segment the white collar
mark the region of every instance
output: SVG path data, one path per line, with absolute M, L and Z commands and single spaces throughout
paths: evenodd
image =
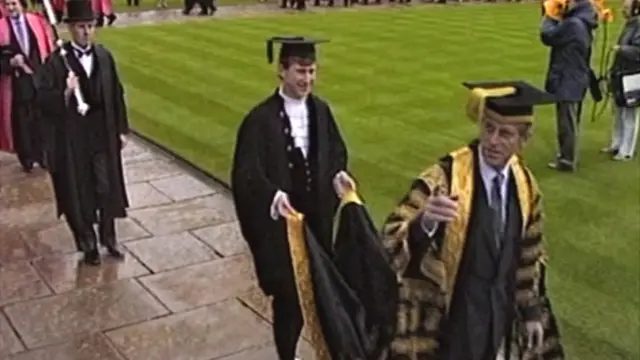
M 70 43 L 72 47 L 73 48 L 79 51 L 84 53 L 85 52 L 90 50 L 92 46 L 92 44 L 90 43 L 85 47 L 84 48 L 72 41 Z
M 283 88 L 284 87 L 280 86 L 278 92 L 285 102 L 286 103 L 294 104 L 299 105 L 306 103 L 307 98 L 305 97 L 301 99 L 297 99 L 289 96 L 284 93 Z

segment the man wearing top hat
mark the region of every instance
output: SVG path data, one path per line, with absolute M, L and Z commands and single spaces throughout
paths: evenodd
M 72 40 L 63 45 L 64 58 L 60 51 L 53 53 L 38 75 L 38 101 L 49 122 L 53 124 L 53 148 L 50 169 L 59 216 L 64 215 L 76 242 L 77 249 L 83 252 L 85 264 L 100 265 L 98 242 L 107 248 L 108 255 L 117 258 L 124 257 L 117 245 L 114 219 L 126 217 L 128 202 L 123 176 L 121 149 L 126 143 L 125 136 L 129 130 L 124 94 L 113 57 L 107 49 L 93 42 L 95 21 L 90 2 L 85 0 L 72 0 L 67 2 L 67 17 L 63 20 L 67 24 Z M 79 89 L 89 110 L 83 115 L 79 113 L 75 89 Z M 93 228 L 98 223 L 98 234 Z
M 470 144 L 450 153 L 422 172 L 413 182 L 411 187 L 386 220 L 382 230 L 383 244 L 391 258 L 392 266 L 401 280 L 399 292 L 398 326 L 388 359 L 490 360 L 515 358 L 558 359 L 564 358 L 557 327 L 545 289 L 545 253 L 542 230 L 543 214 L 540 190 L 533 175 L 523 162 L 520 153 L 531 136 L 534 105 L 556 102 L 553 96 L 521 81 L 465 83 L 472 95 L 467 108 L 468 115 L 479 124 L 479 137 Z
M 347 171 L 347 150 L 329 105 L 312 92 L 317 72 L 315 43 L 321 42 L 300 37 L 290 38 L 277 37 L 267 40 L 267 55 L 269 62 L 273 62 L 273 42 L 281 43 L 277 73 L 280 83 L 274 92 L 248 112 L 238 130 L 232 168 L 231 181 L 236 210 L 242 233 L 253 254 L 259 284 L 265 293 L 274 296 L 272 300 L 275 342 L 280 360 L 294 360 L 297 343 L 303 324 L 292 268 L 284 217 L 294 211 L 304 214 L 311 231 L 327 252 L 332 252 L 332 221 L 342 192 L 355 186 Z

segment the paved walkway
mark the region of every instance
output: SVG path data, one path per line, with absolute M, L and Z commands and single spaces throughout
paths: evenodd
M 130 217 L 117 223 L 119 239 L 127 253 L 125 262 L 105 261 L 101 267 L 81 266 L 69 231 L 64 223 L 56 219 L 48 175 L 39 169 L 30 174 L 24 174 L 12 156 L 0 154 L 0 359 L 19 360 L 207 360 L 214 359 L 237 360 L 276 360 L 269 323 L 270 313 L 268 302 L 257 289 L 250 257 L 238 231 L 232 201 L 225 190 L 139 140 L 134 139 L 124 150 L 125 175 L 131 202 Z M 300 355 L 311 360 L 308 344 L 303 340 Z

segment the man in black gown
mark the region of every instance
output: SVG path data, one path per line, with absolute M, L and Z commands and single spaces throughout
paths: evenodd
M 38 75 L 38 98 L 40 106 L 54 127 L 53 153 L 51 157 L 50 169 L 59 215 L 63 214 L 74 236 L 78 250 L 84 252 L 84 261 L 91 265 L 99 265 L 100 259 L 97 242 L 106 247 L 110 256 L 122 259 L 123 253 L 117 248 L 114 218 L 126 217 L 128 201 L 124 183 L 121 156 L 121 149 L 126 143 L 125 137 L 129 129 L 123 90 L 111 53 L 100 45 L 91 43 L 95 24 L 90 2 L 83 0 L 72 0 L 67 3 L 67 17 L 65 21 L 68 25 L 72 40 L 63 45 L 67 53 L 65 57 L 67 64 L 59 52 L 53 53 Z M 78 103 L 72 92 L 79 87 L 89 108 L 88 112 L 83 116 L 78 113 Z M 93 227 L 98 222 L 99 233 L 97 237 Z
M 267 295 L 273 295 L 274 331 L 276 347 L 281 360 L 294 360 L 296 347 L 303 325 L 292 269 L 284 217 L 294 211 L 304 214 L 310 229 L 325 250 L 331 254 L 333 217 L 339 202 L 339 194 L 353 186 L 354 182 L 347 173 L 347 150 L 329 105 L 311 92 L 316 75 L 316 41 L 303 38 L 279 38 L 267 40 L 267 55 L 269 62 L 273 62 L 273 42 L 282 43 L 279 56 L 278 74 L 281 84 L 272 94 L 252 109 L 243 120 L 238 131 L 231 178 L 236 209 L 242 233 L 252 252 L 260 286 Z

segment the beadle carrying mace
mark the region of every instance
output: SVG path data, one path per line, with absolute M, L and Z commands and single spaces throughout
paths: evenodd
M 64 64 L 69 73 L 73 74 L 73 71 L 70 66 L 66 57 L 67 53 L 63 46 L 63 41 L 60 37 L 57 31 L 56 27 L 57 23 L 57 19 L 54 13 L 53 8 L 51 4 L 51 0 L 43 0 L 43 3 L 48 20 L 52 27 L 57 46 Z M 85 101 L 81 91 L 79 87 L 76 87 L 73 92 L 77 103 L 77 110 L 79 114 L 83 116 L 87 113 L 89 109 L 89 105 Z

